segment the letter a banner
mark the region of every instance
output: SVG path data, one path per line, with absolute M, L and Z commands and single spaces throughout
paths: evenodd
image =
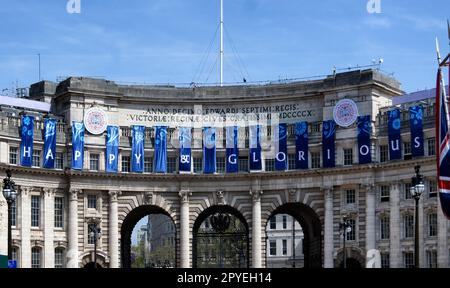
M 116 126 L 107 126 L 106 145 L 106 160 L 105 158 L 106 164 L 106 172 L 118 172 L 118 162 L 119 140 L 119 128 Z
M 22 116 L 21 139 L 21 165 L 27 167 L 31 167 L 32 165 L 33 144 L 34 136 L 34 117 L 25 115 Z
M 239 157 L 238 140 L 238 127 L 236 126 L 229 126 L 231 127 L 226 127 L 226 159 L 227 157 L 226 164 L 226 172 L 229 173 L 235 173 L 239 171 L 238 161 Z
M 132 126 L 132 144 L 131 167 L 131 172 L 143 173 L 144 169 L 144 139 L 145 127 L 143 126 Z
M 54 168 L 56 152 L 56 121 L 57 120 L 53 119 L 46 118 L 44 122 L 44 160 L 43 167 L 48 169 L 52 169 Z
M 411 148 L 412 156 L 416 157 L 420 156 L 424 156 L 423 125 L 423 106 L 415 106 L 409 108 L 410 116 L 410 120 L 411 142 Z
M 296 151 L 296 155 L 295 168 L 298 169 L 308 169 L 308 122 L 300 122 L 295 124 L 295 129 Z
M 358 119 L 358 146 L 359 164 L 364 164 L 371 163 L 372 159 L 371 158 L 371 148 L 370 150 L 371 144 L 370 138 L 371 132 L 371 120 L 370 115 L 366 115 L 368 116 L 359 116 Z
M 85 128 L 83 123 L 81 122 L 73 122 L 72 129 L 72 169 L 78 170 L 82 170 L 83 169 L 84 157 L 84 134 Z
M 401 128 L 400 112 L 398 109 L 394 109 L 396 110 L 388 111 L 388 132 L 389 150 L 390 160 L 401 159 L 401 134 L 400 136 Z
M 209 128 L 205 127 L 203 130 L 203 145 L 204 147 L 203 152 L 204 170 L 204 174 L 212 174 L 216 172 L 216 155 L 215 128 Z
M 154 155 L 154 172 L 159 173 L 167 173 L 167 127 L 165 126 L 156 126 L 155 128 Z
M 334 121 L 332 120 L 328 120 L 330 121 L 325 121 L 323 122 L 322 141 L 323 163 L 323 167 L 326 168 L 330 168 L 335 167 L 335 137 L 336 125 Z
M 287 170 L 287 127 L 286 123 L 282 123 L 278 125 L 278 140 L 276 152 L 277 152 L 275 159 L 275 169 L 278 171 L 283 171 Z
M 179 129 L 179 136 L 180 146 L 179 171 L 182 172 L 191 172 L 191 142 L 192 138 L 191 133 L 191 128 L 182 127 L 180 128 Z
M 250 170 L 253 171 L 258 171 L 262 170 L 261 150 L 260 137 L 261 126 L 259 125 L 249 126 L 250 130 L 250 150 L 250 166 Z

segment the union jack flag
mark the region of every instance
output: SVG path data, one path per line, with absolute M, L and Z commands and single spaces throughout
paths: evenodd
M 441 207 L 446 217 L 450 219 L 450 141 L 449 126 L 448 102 L 445 95 L 445 85 L 440 85 L 443 83 L 441 67 L 439 68 L 437 77 L 436 92 L 436 136 L 438 136 L 437 146 L 437 167 L 438 185 Z

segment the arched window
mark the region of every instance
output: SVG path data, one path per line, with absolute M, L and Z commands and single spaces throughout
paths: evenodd
M 55 268 L 65 268 L 65 253 L 64 248 L 56 248 L 55 251 Z

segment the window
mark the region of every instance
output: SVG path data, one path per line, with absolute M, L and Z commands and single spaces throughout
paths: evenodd
M 414 222 L 413 215 L 408 215 L 410 214 L 403 216 L 404 234 L 404 238 L 410 238 L 414 237 Z
M 56 248 L 55 251 L 55 268 L 64 268 L 65 265 L 64 260 L 64 249 L 62 248 Z
M 433 198 L 437 197 L 437 182 L 435 180 L 432 180 L 428 181 L 428 194 L 429 198 Z
M 61 169 L 62 171 L 64 164 L 64 153 L 56 153 L 55 164 L 55 168 L 57 169 Z
M 34 167 L 40 167 L 41 150 L 33 150 L 32 165 Z
M 11 226 L 16 226 L 17 218 L 17 197 L 15 202 L 14 200 L 13 202 L 12 202 L 10 207 L 11 211 Z
M 176 168 L 177 158 L 173 157 L 168 157 L 167 162 L 167 173 L 176 173 Z
M 130 156 L 122 156 L 121 165 L 122 163 L 122 172 L 130 172 L 130 160 L 131 162 Z
M 277 255 L 276 254 L 277 246 L 276 248 L 277 244 L 276 246 L 276 241 L 270 241 L 269 246 L 270 255 L 273 256 Z
M 410 156 L 411 152 L 411 143 L 409 142 L 403 142 L 403 148 L 404 154 L 402 155 L 407 155 L 409 154 Z
M 144 160 L 144 173 L 152 173 L 153 171 L 153 158 L 151 157 L 145 157 Z
M 381 268 L 389 268 L 390 266 L 390 260 L 389 253 L 381 253 Z
M 64 197 L 55 197 L 54 200 L 55 207 L 54 216 L 54 222 L 55 222 L 54 226 L 57 228 L 63 228 L 64 213 L 63 198 Z
M 390 187 L 384 185 L 380 187 L 380 202 L 389 202 L 390 200 Z
M 380 145 L 379 147 L 380 159 L 380 163 L 383 163 L 388 161 L 388 146 L 386 145 Z
M 435 138 L 428 138 L 427 140 L 428 152 L 428 156 L 432 156 L 436 155 L 436 143 Z
M 203 169 L 202 162 L 202 158 L 193 158 L 194 172 L 194 173 L 198 173 L 198 174 L 202 173 Z
M 41 268 L 41 249 L 37 247 L 33 247 L 32 250 L 32 258 L 31 260 L 32 268 Z
M 437 251 L 435 250 L 431 250 L 433 251 L 428 251 L 426 252 L 427 256 L 427 267 L 430 268 L 437 268 Z
M 349 219 L 348 221 L 349 225 L 350 223 L 351 231 L 346 233 L 347 238 L 345 240 L 352 241 L 356 240 L 356 221 L 353 219 Z
M 99 154 L 90 154 L 90 170 L 94 171 L 98 171 L 99 169 Z
M 9 150 L 9 164 L 16 165 L 18 164 L 18 160 L 17 162 L 18 156 L 18 148 L 16 147 L 10 147 Z
M 414 253 L 412 252 L 403 252 L 403 256 L 404 266 L 406 268 L 414 268 Z
M 411 199 L 412 199 L 412 197 L 410 189 L 412 185 L 411 183 L 405 183 L 404 186 L 404 197 L 406 200 Z
M 248 157 L 239 157 L 239 172 L 248 172 L 249 170 L 249 168 Z
M 320 168 L 320 152 L 311 152 L 311 168 L 316 169 L 316 168 Z
M 94 231 L 95 227 L 95 224 L 88 224 L 88 231 L 87 229 L 88 237 L 88 244 L 92 244 L 93 246 L 94 242 L 94 237 L 96 236 L 92 235 L 91 236 L 91 231 Z M 94 234 L 93 232 L 92 234 Z
M 356 191 L 352 189 L 348 189 L 350 190 L 346 190 L 346 204 L 355 204 L 356 202 Z
M 275 159 L 265 159 L 265 171 L 275 171 Z
M 282 216 L 283 229 L 287 229 L 287 216 L 285 215 Z
M 389 239 L 390 237 L 390 218 L 386 216 L 381 218 L 380 219 L 380 238 L 384 240 L 385 239 Z
M 13 261 L 14 260 L 15 260 L 17 265 L 17 269 L 19 266 L 19 248 L 17 247 L 12 247 L 12 252 L 11 250 L 12 254 L 11 256 Z
M 353 149 L 344 149 L 344 164 L 345 166 L 352 165 L 353 165 Z
M 225 173 L 225 157 L 217 157 L 217 173 Z
M 294 154 L 288 154 L 288 169 L 291 170 L 295 170 L 296 168 L 296 155 Z
M 287 241 L 288 240 L 284 239 L 282 241 L 282 254 L 283 256 L 287 255 Z
M 437 236 L 437 213 L 432 213 L 428 214 L 428 236 L 431 237 Z
M 31 227 L 39 227 L 40 221 L 40 196 L 31 195 Z
M 97 196 L 95 195 L 88 195 L 88 208 L 97 209 Z
M 273 216 L 270 220 L 270 229 L 276 229 L 276 216 Z

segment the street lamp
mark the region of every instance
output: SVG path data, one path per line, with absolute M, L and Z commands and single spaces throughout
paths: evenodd
M 17 196 L 17 192 L 15 189 L 15 182 L 9 178 L 11 178 L 11 170 L 7 169 L 6 172 L 7 177 L 3 179 L 3 195 L 7 202 L 8 208 L 8 260 L 12 260 L 12 238 L 11 234 L 12 218 L 12 213 L 11 208 L 12 210 L 12 205 L 15 201 Z
M 418 268 L 419 266 L 419 202 L 421 194 L 424 193 L 425 188 L 423 179 L 423 175 L 420 174 L 420 170 L 421 166 L 420 165 L 416 165 L 415 167 L 415 171 L 416 175 L 412 178 L 412 184 L 410 190 L 412 196 L 415 200 L 415 256 L 415 267 Z
M 346 239 L 347 233 L 348 233 L 352 231 L 352 228 L 349 220 L 345 217 L 343 218 L 343 222 L 339 224 L 340 230 L 342 231 L 343 239 L 343 268 L 347 268 L 346 262 L 347 258 L 346 251 Z
M 100 221 L 94 218 L 91 222 L 91 224 L 89 234 L 91 238 L 94 242 L 94 258 L 93 262 L 94 264 L 94 268 L 97 268 L 97 243 L 98 241 L 101 237 L 101 228 L 97 226 L 99 222 Z

